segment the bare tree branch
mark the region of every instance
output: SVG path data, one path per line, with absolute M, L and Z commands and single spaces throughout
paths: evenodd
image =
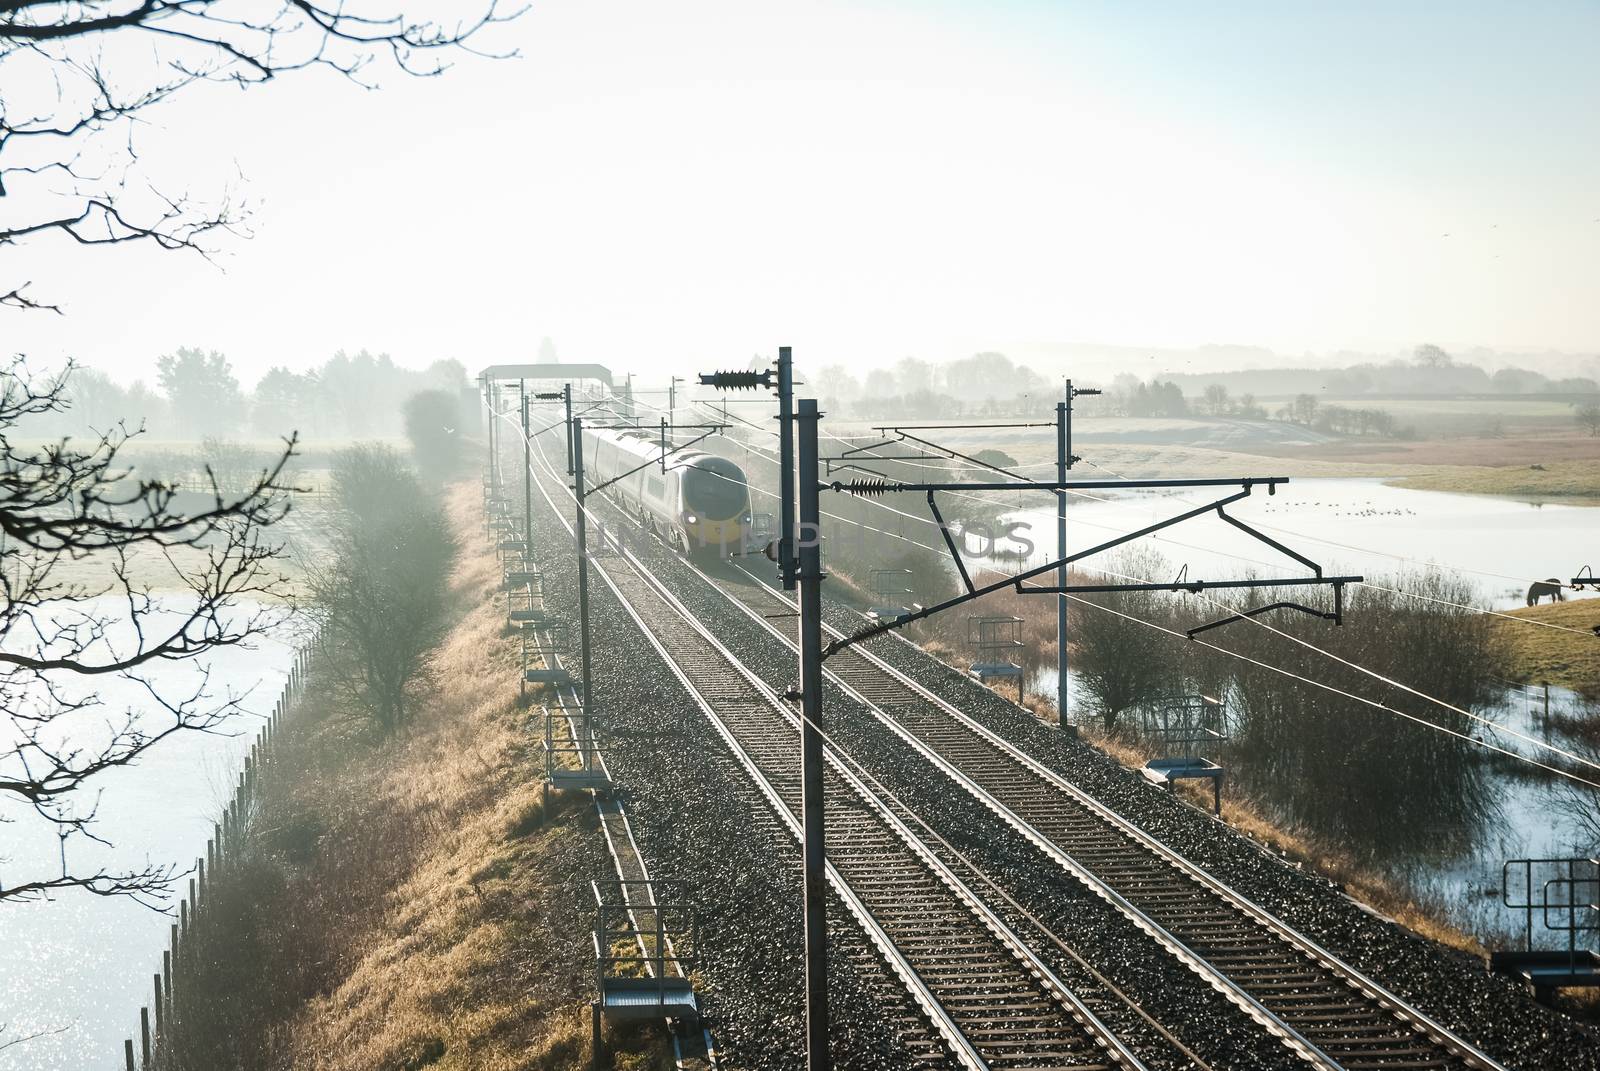
M 65 1032 L 70 1028 L 66 1026 L 37 1030 L 30 1033 L 10 1038 L 3 1037 L 10 1024 L 0 1023 L 0 1052 L 4 1052 L 9 1049 L 43 1037 L 57 1035 Z
M 227 195 L 216 201 L 164 193 L 134 174 L 138 160 L 132 133 L 144 112 L 201 81 L 256 86 L 291 72 L 325 67 L 367 88 L 375 85 L 364 72 L 382 57 L 405 76 L 430 77 L 443 73 L 454 50 L 497 59 L 511 54 L 478 49 L 473 42 L 483 31 L 522 13 L 501 11 L 498 0 L 482 0 L 473 17 L 412 17 L 391 7 L 395 0 L 327 4 L 316 0 L 0 0 L 0 247 L 54 234 L 86 246 L 148 241 L 163 249 L 212 254 L 211 238 L 240 231 L 246 212 Z M 19 285 L 0 301 L 0 308 L 35 309 L 55 307 L 21 298 Z
M 278 627 L 289 612 L 290 582 L 280 568 L 283 547 L 266 539 L 266 531 L 287 514 L 292 487 L 283 476 L 295 439 L 239 493 L 225 493 L 208 468 L 209 490 L 187 508 L 175 486 L 138 477 L 118 457 L 133 433 L 118 426 L 81 447 L 66 439 L 35 448 L 18 447 L 11 436 L 28 418 L 66 407 L 69 368 L 56 376 L 36 377 L 18 359 L 4 370 L 0 400 L 0 723 L 0 797 L 19 800 L 62 839 L 60 875 L 0 876 L 0 902 L 74 888 L 105 896 L 127 895 L 153 906 L 164 904 L 171 868 L 152 866 L 126 873 L 72 871 L 66 846 L 78 838 L 104 843 L 94 831 L 99 799 L 84 799 L 104 771 L 134 764 L 160 742 L 184 732 L 223 733 L 241 708 L 243 695 L 215 692 L 205 654 L 250 642 Z M 134 685 L 139 698 L 114 718 L 99 714 L 105 706 L 91 682 L 111 677 Z M 195 661 L 185 683 L 157 667 Z M 99 580 L 86 582 L 84 565 L 97 567 Z
M 0 295 L 0 306 L 30 310 L 46 310 L 61 314 L 62 310 L 56 305 L 36 301 L 26 295 L 23 291 L 32 284 L 28 282 L 24 282 L 6 293 Z

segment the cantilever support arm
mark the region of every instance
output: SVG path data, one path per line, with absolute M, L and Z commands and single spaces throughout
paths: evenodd
M 1026 476 L 1001 466 L 989 463 L 946 446 L 941 445 L 899 429 L 894 429 L 902 441 L 908 440 L 925 447 L 944 452 L 951 457 L 963 460 L 985 469 L 1013 477 L 1019 480 L 1027 480 Z
M 1295 610 L 1323 620 L 1333 620 L 1336 624 L 1340 623 L 1340 612 L 1327 613 L 1290 601 L 1279 601 L 1247 610 L 1185 630 L 1188 638 L 1192 639 L 1199 633 L 1258 616 L 1265 613 L 1282 609 Z M 1341 585 L 1335 587 L 1336 593 L 1342 589 Z
M 934 499 L 934 490 L 971 485 L 900 485 L 897 490 L 921 489 L 927 492 L 929 504 L 967 589 L 964 593 L 887 621 L 876 622 L 847 637 L 835 639 L 822 650 L 824 660 L 844 649 L 1011 586 L 1020 594 L 1063 594 L 1122 591 L 1183 591 L 1198 593 L 1206 589 L 1282 587 L 1291 586 L 1333 586 L 1335 609 L 1330 615 L 1291 603 L 1281 603 L 1269 608 L 1295 608 L 1341 624 L 1343 585 L 1362 582 L 1363 576 L 1324 577 L 1320 565 L 1225 515 L 1222 508 L 1251 494 L 1253 483 L 1265 483 L 1270 493 L 1278 479 L 1214 481 L 1243 486 L 1240 491 L 1063 558 L 1056 559 L 980 588 L 973 586 L 963 562 L 943 522 Z M 1162 583 L 1126 583 L 1095 585 L 1026 586 L 1024 582 L 1075 562 L 1190 519 L 1214 511 L 1311 568 L 1315 575 L 1309 577 L 1275 578 L 1214 581 L 1180 579 Z M 1266 611 L 1267 607 L 1228 620 Z M 836 483 L 831 489 L 847 490 Z
M 1220 518 L 1249 535 L 1314 570 L 1317 576 L 1322 576 L 1322 569 L 1319 564 L 1293 550 L 1282 543 L 1268 536 L 1251 526 L 1227 514 L 1220 504 L 1216 511 Z
M 842 649 L 988 594 L 1013 586 L 1023 593 L 1045 592 L 1052 589 L 1022 587 L 1022 582 L 1054 571 L 1062 566 L 1152 533 L 1248 496 L 1252 492 L 1247 482 L 1243 489 L 1218 501 L 1201 506 L 1067 557 L 1055 560 L 979 588 L 970 588 L 966 593 L 891 620 L 878 622 L 850 636 L 834 640 L 823 651 L 824 660 Z M 930 494 L 940 487 L 920 487 Z M 965 573 L 959 555 L 955 555 L 958 566 Z M 1245 481 L 1226 481 L 1235 484 Z M 823 483 L 819 489 L 829 487 Z
M 970 594 L 974 591 L 974 586 L 962 557 L 936 503 L 934 491 L 930 490 L 926 493 L 928 505 L 958 571 L 966 591 Z

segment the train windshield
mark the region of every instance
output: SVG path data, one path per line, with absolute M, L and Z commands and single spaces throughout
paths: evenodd
M 682 490 L 685 509 L 712 519 L 722 520 L 740 515 L 748 509 L 748 493 L 743 472 L 737 465 L 723 458 L 706 458 L 694 461 L 682 474 Z

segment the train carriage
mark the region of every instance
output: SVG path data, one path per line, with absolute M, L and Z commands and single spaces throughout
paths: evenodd
M 590 484 L 597 485 L 623 476 L 608 490 L 645 524 L 693 557 L 722 558 L 744 554 L 749 544 L 752 517 L 748 484 L 741 468 L 729 459 L 693 448 L 667 454 L 663 472 L 662 455 L 667 450 L 658 434 L 648 429 L 583 429 L 583 446 Z

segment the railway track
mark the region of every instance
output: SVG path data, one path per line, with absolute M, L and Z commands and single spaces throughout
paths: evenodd
M 1417 1009 L 1086 794 L 1056 773 L 867 649 L 852 646 L 829 659 L 824 672 L 930 762 L 1053 859 L 1068 874 L 1109 903 L 1159 944 L 1313 1066 L 1350 1071 L 1390 1069 L 1504 1071 L 1503 1066 Z M 783 594 L 737 566 L 745 582 L 724 581 L 696 569 L 704 579 L 769 632 L 792 647 L 792 639 L 774 627 L 769 615 L 776 605 L 792 613 L 795 605 Z
M 944 1052 L 909 1044 L 914 1056 L 930 1067 L 956 1065 L 973 1069 L 1059 1071 L 1148 1071 L 1145 1065 L 1006 923 L 951 871 L 894 811 L 830 751 L 825 779 L 829 884 L 944 1043 Z M 785 701 L 739 662 L 632 554 L 590 562 L 689 692 L 792 837 L 800 837 L 799 719 Z M 553 505 L 541 479 L 540 493 Z
M 1307 1063 L 1331 1071 L 1441 1071 L 1470 1068 L 1476 1071 L 1506 1071 L 1503 1065 L 1077 788 L 1065 779 L 868 650 L 849 647 L 826 665 L 826 674 L 923 757 L 1151 937 L 1161 949 L 1193 971 Z M 779 640 L 792 647 L 793 640 L 775 627 L 771 617 L 790 618 L 795 605 L 781 593 L 746 572 L 743 584 L 720 580 L 684 563 Z M 793 817 L 799 801 L 792 739 L 773 767 L 775 780 L 794 796 L 783 804 Z M 638 581 L 662 600 L 677 600 L 638 562 Z M 676 615 L 712 645 L 721 645 L 679 605 Z M 754 681 L 753 675 L 724 651 L 722 656 L 739 675 Z M 626 604 L 647 592 L 617 592 Z M 829 808 L 840 807 L 830 782 Z M 837 848 L 830 828 L 830 856 Z
M 830 883 L 908 985 L 960 1061 L 968 1067 L 1090 1069 L 1144 1066 L 1005 924 L 933 854 L 898 817 L 832 755 L 826 781 Z M 795 834 L 799 829 L 798 723 L 780 698 L 751 674 L 653 579 L 635 566 L 608 563 L 597 570 L 672 666 Z

